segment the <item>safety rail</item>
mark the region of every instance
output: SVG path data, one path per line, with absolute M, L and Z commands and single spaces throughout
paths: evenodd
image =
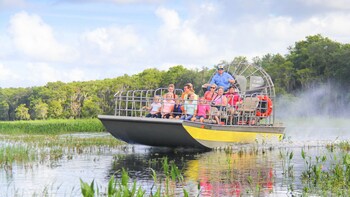
M 273 126 L 274 122 L 273 108 L 272 104 L 274 99 L 265 94 L 253 94 L 241 95 L 241 101 L 235 106 L 219 106 L 217 111 L 211 110 L 204 122 L 211 124 L 218 124 L 214 117 L 217 116 L 220 122 L 219 123 L 223 125 L 238 125 L 255 126 L 259 125 L 264 126 Z M 161 95 L 165 94 L 167 89 L 165 88 L 160 88 L 153 90 L 138 90 L 120 91 L 115 94 L 115 116 L 144 117 L 150 112 L 145 110 L 145 106 L 150 106 L 155 96 L 159 96 L 159 101 L 163 107 L 164 99 Z M 176 88 L 175 93 L 177 95 L 181 95 L 182 90 Z M 184 105 L 184 101 L 180 100 L 181 104 Z M 210 107 L 214 109 L 214 106 Z M 196 101 L 197 105 L 198 101 Z

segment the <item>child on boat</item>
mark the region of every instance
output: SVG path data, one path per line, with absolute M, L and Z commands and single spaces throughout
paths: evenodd
M 163 103 L 161 109 L 161 117 L 163 118 L 167 118 L 168 120 L 170 116 L 173 111 L 175 102 L 173 99 L 173 94 L 169 92 L 165 96 L 165 100 L 164 98 Z
M 191 120 L 191 118 L 196 116 L 197 106 L 197 101 L 195 101 L 195 94 L 192 94 L 192 93 L 188 95 L 188 97 L 189 99 L 185 101 L 184 106 L 184 115 L 180 118 L 183 120 Z
M 205 99 L 206 98 L 202 97 L 199 100 L 199 102 L 197 106 L 197 115 L 191 119 L 193 120 L 191 121 L 199 120 L 202 124 L 204 120 L 205 119 L 207 118 L 207 114 L 211 113 L 210 112 L 210 105 L 206 103 Z
M 175 119 L 179 119 L 181 117 L 182 113 L 182 107 L 181 100 L 182 99 L 178 98 L 176 100 L 175 98 L 175 103 L 173 109 L 172 116 L 170 116 L 170 119 L 175 118 Z
M 160 97 L 158 96 L 154 96 L 153 102 L 152 102 L 151 106 L 147 107 L 149 106 L 145 106 L 142 108 L 146 109 L 150 111 L 150 113 L 145 116 L 147 117 L 156 118 L 160 118 L 161 116 L 160 109 L 161 111 L 161 106 L 162 106 L 160 102 Z

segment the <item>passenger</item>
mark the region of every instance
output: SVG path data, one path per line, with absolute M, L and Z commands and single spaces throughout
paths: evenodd
M 186 85 L 185 83 L 184 90 L 184 91 L 181 96 L 182 100 L 186 100 L 190 97 L 187 96 L 190 94 L 194 94 L 195 98 L 194 100 L 198 100 L 198 95 L 196 95 L 194 89 L 193 90 L 193 85 L 191 83 L 187 83 Z
M 191 92 L 194 93 L 195 93 L 193 86 L 193 85 L 194 84 L 190 83 L 185 84 L 188 85 Z
M 204 99 L 209 102 L 210 102 L 212 101 L 215 96 L 216 98 L 217 93 L 215 92 L 217 87 L 216 84 L 211 84 L 210 89 L 211 90 L 206 91 L 204 95 Z
M 153 102 L 152 102 L 151 106 L 147 107 L 149 106 L 144 106 L 143 108 L 148 110 L 151 112 L 145 116 L 147 117 L 156 118 L 160 118 L 161 116 L 160 112 L 161 108 L 160 97 L 158 96 L 154 96 Z
M 163 118 L 167 118 L 168 120 L 170 116 L 173 111 L 175 102 L 173 99 L 173 94 L 170 92 L 165 95 L 166 97 L 163 101 L 163 103 L 161 109 L 161 117 Z
M 191 119 L 193 120 L 193 121 L 197 119 L 198 120 L 202 123 L 205 121 L 203 120 L 207 118 L 207 114 L 211 113 L 210 112 L 210 106 L 206 101 L 204 98 L 205 97 L 203 97 L 199 99 L 199 102 L 197 106 L 197 115 Z
M 188 96 L 191 92 L 190 86 L 187 84 L 186 84 L 183 89 L 183 94 L 182 92 L 181 99 L 184 100 L 182 101 L 187 100 Z
M 175 88 L 174 84 L 169 84 L 168 87 L 168 93 L 164 94 L 163 97 L 165 99 L 166 99 L 166 95 L 169 93 L 172 95 L 172 99 L 174 99 L 178 98 L 178 95 L 175 94 Z
M 236 90 L 236 87 L 235 86 L 231 86 L 228 91 L 229 92 L 224 95 L 227 97 L 228 101 L 228 105 L 233 106 L 231 107 L 237 108 L 237 103 L 241 101 L 242 100 L 240 96 Z
M 182 113 L 182 106 L 180 98 L 176 98 L 178 99 L 175 99 L 175 103 L 173 109 L 172 116 L 170 116 L 170 119 L 175 118 L 175 119 L 179 119 L 181 117 Z
M 218 93 L 216 97 L 215 96 L 211 102 L 212 107 L 211 108 L 211 114 L 213 114 L 215 119 L 218 124 L 220 124 L 221 120 L 220 122 L 219 117 L 221 116 L 221 112 L 226 110 L 227 103 L 227 99 L 225 95 L 223 95 L 224 91 L 224 88 L 220 86 L 218 89 Z
M 191 118 L 196 116 L 197 106 L 197 101 L 195 99 L 195 94 L 190 94 L 188 95 L 189 99 L 185 101 L 184 106 L 184 112 L 183 110 L 184 115 L 180 118 L 183 120 L 191 120 Z
M 223 65 L 219 65 L 217 71 L 217 72 L 213 77 L 210 83 L 211 84 L 217 84 L 215 85 L 224 87 L 224 92 L 227 91 L 230 86 L 230 85 L 235 83 L 235 80 L 233 76 L 226 72 L 224 72 L 224 68 Z M 207 89 L 209 87 L 208 85 Z
M 235 113 L 236 108 L 237 110 L 237 104 L 241 102 L 242 100 L 240 96 L 236 90 L 236 88 L 235 86 L 231 86 L 229 89 L 227 94 L 224 95 L 228 98 L 228 106 L 229 106 L 227 110 L 229 115 L 230 115 L 229 122 L 231 124 L 232 124 L 233 116 Z

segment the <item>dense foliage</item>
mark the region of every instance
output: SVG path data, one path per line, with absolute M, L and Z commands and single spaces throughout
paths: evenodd
M 165 87 L 172 82 L 177 88 L 182 88 L 184 84 L 189 82 L 193 84 L 197 92 L 200 92 L 201 85 L 207 82 L 216 68 L 188 69 L 181 65 L 177 65 L 166 71 L 161 71 L 155 68 L 147 69 L 140 73 L 131 76 L 126 75 L 111 79 L 82 82 L 62 83 L 64 82 L 49 82 L 47 85 L 39 87 L 17 88 L 8 88 L 0 89 L 0 120 L 19 120 L 57 118 L 84 118 L 95 117 L 99 114 L 112 114 L 114 105 L 113 96 L 116 91 L 132 89 L 148 89 L 161 87 Z M 271 75 L 276 87 L 277 94 L 294 94 L 299 91 L 306 90 L 324 84 L 331 84 L 332 87 L 342 88 L 345 92 L 340 95 L 335 95 L 335 99 L 341 98 L 348 101 L 350 96 L 348 92 L 350 85 L 350 78 L 346 76 L 350 74 L 350 44 L 342 44 L 331 40 L 320 35 L 314 35 L 295 43 L 295 45 L 289 48 L 289 54 L 284 55 L 278 54 L 268 54 L 260 58 L 254 58 L 254 62 L 259 64 Z

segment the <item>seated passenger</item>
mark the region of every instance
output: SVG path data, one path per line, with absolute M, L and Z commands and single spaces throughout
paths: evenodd
M 230 117 L 229 123 L 232 124 L 233 116 L 237 108 L 237 104 L 241 102 L 242 100 L 240 96 L 236 90 L 236 88 L 235 86 L 231 86 L 229 89 L 227 94 L 224 95 L 228 98 L 228 104 L 229 106 L 227 110 Z
M 189 95 L 191 93 L 190 86 L 186 84 L 183 89 L 183 94 L 182 92 L 181 98 L 184 102 L 185 99 L 186 101 L 188 97 L 188 93 Z
M 172 118 L 179 119 L 181 117 L 182 113 L 182 106 L 180 98 L 176 98 L 178 99 L 175 99 L 175 103 L 173 109 L 172 116 L 170 116 L 171 120 Z
M 218 89 L 218 91 L 217 96 L 213 98 L 213 100 L 211 102 L 211 115 L 214 115 L 214 117 L 217 123 L 220 124 L 221 120 L 220 122 L 219 118 L 221 116 L 221 112 L 226 110 L 227 103 L 227 99 L 225 95 L 223 95 L 224 91 L 224 88 L 220 86 Z
M 152 102 L 151 106 L 144 106 L 143 108 L 148 110 L 150 111 L 149 114 L 146 115 L 146 117 L 159 118 L 161 117 L 160 111 L 161 109 L 160 97 L 158 96 L 154 96 L 153 102 Z
M 202 123 L 203 123 L 204 119 L 205 119 L 207 118 L 207 114 L 211 113 L 210 112 L 210 107 L 209 103 L 208 105 L 206 101 L 203 97 L 199 99 L 199 102 L 197 106 L 197 115 L 191 119 L 193 120 L 193 121 L 197 119 L 198 120 Z
M 216 92 L 216 88 L 217 88 L 216 84 L 211 84 L 210 89 L 211 90 L 206 91 L 204 95 L 204 98 L 207 102 L 208 103 L 212 101 L 215 96 L 216 98 L 217 93 Z
M 161 116 L 162 118 L 166 118 L 168 119 L 171 115 L 172 111 L 173 112 L 175 101 L 173 99 L 173 94 L 169 92 L 169 93 L 166 94 L 166 98 L 163 101 L 161 109 Z
M 189 99 L 184 102 L 184 109 L 183 113 L 184 115 L 180 118 L 183 120 L 191 120 L 192 117 L 196 116 L 197 106 L 197 101 L 195 99 L 195 95 L 193 94 L 189 94 Z
M 186 100 L 190 97 L 187 95 L 191 94 L 194 94 L 195 98 L 194 100 L 198 100 L 198 95 L 196 95 L 194 91 L 193 86 L 191 83 L 187 83 L 184 87 L 184 91 L 181 96 L 182 101 L 183 100 Z
M 175 94 L 175 88 L 174 84 L 169 84 L 168 87 L 168 93 L 164 94 L 163 97 L 165 99 L 167 94 L 171 93 L 170 94 L 172 95 L 172 99 L 175 99 L 179 97 Z
M 230 105 L 230 106 L 235 108 L 236 110 L 237 106 L 237 102 L 238 103 L 242 100 L 240 96 L 236 90 L 236 87 L 235 86 L 231 86 L 228 91 L 229 92 L 224 95 L 227 97 L 228 101 L 228 105 Z

